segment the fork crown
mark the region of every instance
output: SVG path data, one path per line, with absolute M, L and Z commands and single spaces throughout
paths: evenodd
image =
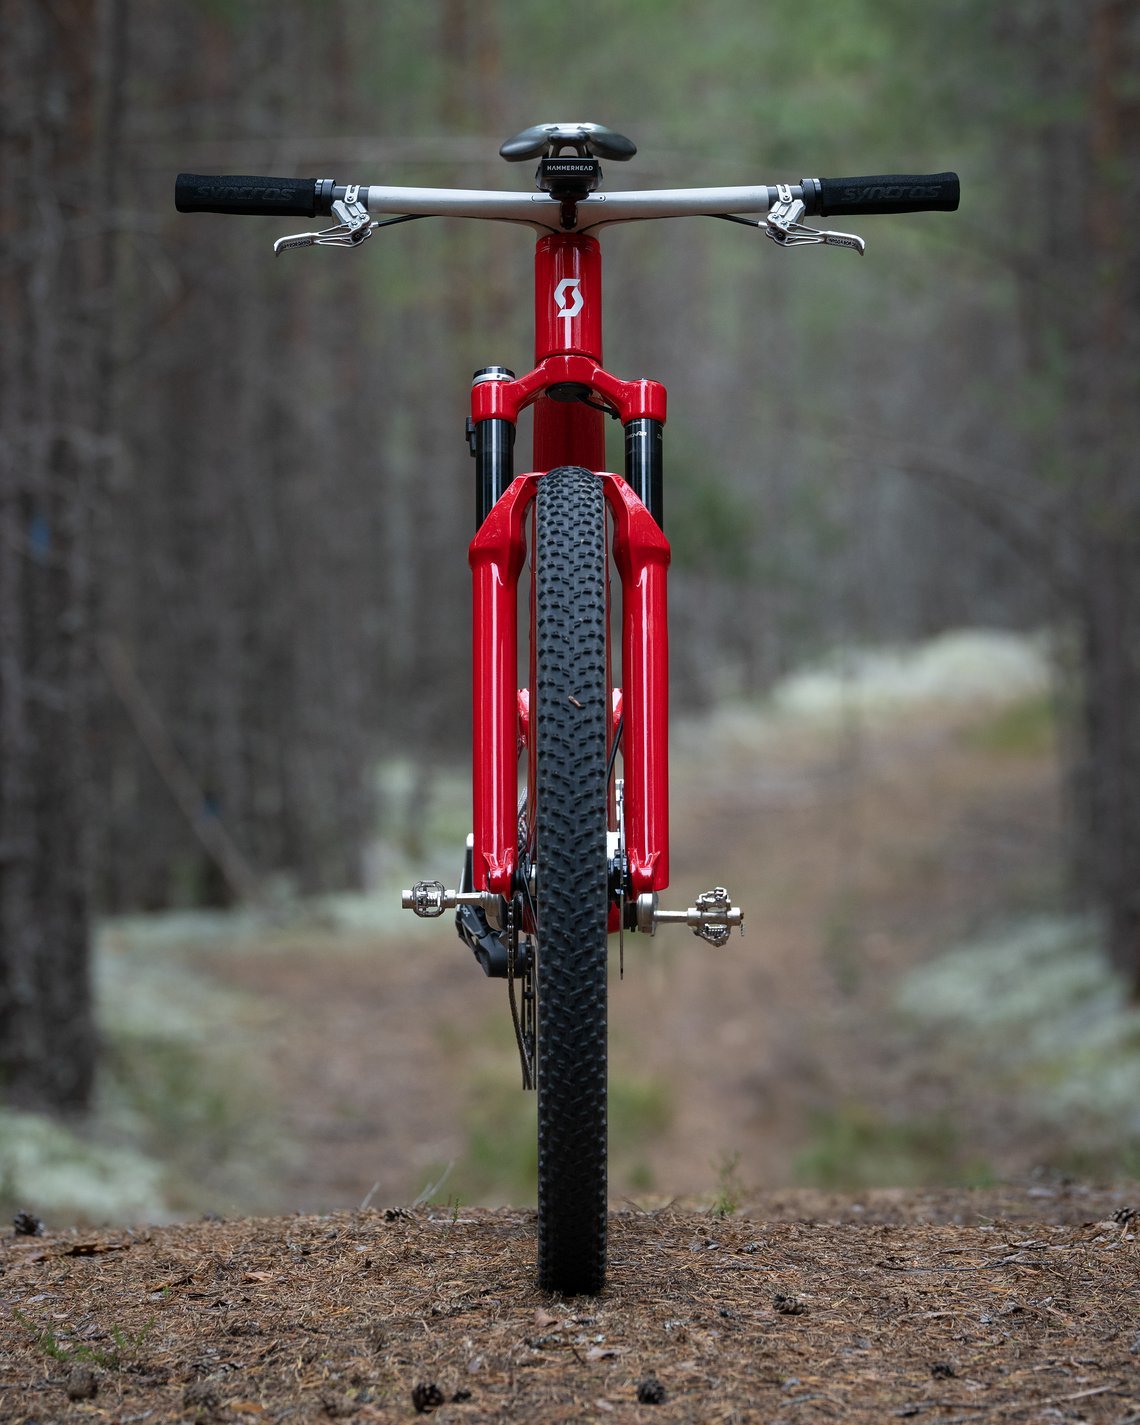
M 665 423 L 667 408 L 667 391 L 661 383 L 644 379 L 624 381 L 608 372 L 595 359 L 579 355 L 551 355 L 541 361 L 534 370 L 514 380 L 500 380 L 481 383 L 472 388 L 472 418 L 477 421 L 497 417 L 516 423 L 522 411 L 553 386 L 570 384 L 588 387 L 593 394 L 611 405 L 623 425 L 637 418 L 649 418 Z
M 607 372 L 602 365 L 602 310 L 601 251 L 598 241 L 586 233 L 547 234 L 537 242 L 535 265 L 535 369 L 517 379 L 479 382 L 472 389 L 471 410 L 474 423 L 497 417 L 515 424 L 524 408 L 535 404 L 533 469 L 544 470 L 568 463 L 599 471 L 605 464 L 604 413 L 582 397 L 609 409 L 625 425 L 639 417 L 666 422 L 666 389 L 661 383 L 645 380 L 623 381 Z
M 663 384 L 649 380 L 621 381 L 602 367 L 601 255 L 598 241 L 586 234 L 546 235 L 536 244 L 535 287 L 535 369 L 515 380 L 478 383 L 472 390 L 472 416 L 475 421 L 496 417 L 516 422 L 522 410 L 557 385 L 581 385 L 612 408 L 623 424 L 644 417 L 666 421 L 666 392 Z

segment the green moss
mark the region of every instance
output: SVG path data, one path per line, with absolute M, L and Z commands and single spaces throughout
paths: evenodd
M 204 1181 L 258 1145 L 260 1166 L 263 1171 L 273 1159 L 263 1129 L 270 1118 L 270 1095 L 259 1087 L 247 1059 L 170 1037 L 122 1032 L 107 1042 L 102 1065 L 101 1097 L 105 1113 L 133 1124 L 138 1139 L 147 1152 L 174 1167 L 190 1180 Z
M 844 997 L 851 997 L 857 993 L 863 981 L 863 919 L 855 891 L 843 891 L 834 898 L 825 915 L 820 933 L 822 959 L 837 988 Z
M 473 1080 L 466 1151 L 454 1174 L 453 1189 L 464 1201 L 504 1203 L 534 1200 L 537 1176 L 536 1096 L 521 1089 L 518 1075 L 509 1076 L 501 1069 L 480 1074 Z
M 1101 1176 L 1132 1173 L 1140 1157 L 1140 1016 L 1127 1001 L 1124 984 L 1112 973 L 1093 920 L 1055 916 L 1029 919 L 955 949 L 906 976 L 897 996 L 898 1009 L 919 1029 L 932 1052 L 943 1042 L 956 1057 L 968 1059 L 972 1070 L 1018 1097 L 1021 1110 L 1053 1144 L 1044 1166 L 1070 1172 L 1084 1164 Z
M 723 1217 L 731 1215 L 738 1211 L 744 1199 L 745 1189 L 738 1172 L 740 1159 L 740 1152 L 724 1153 L 718 1165 L 717 1172 L 718 1177 L 717 1188 L 710 1209 L 711 1215 Z
M 806 1185 L 843 1190 L 878 1186 L 915 1187 L 929 1184 L 975 1186 L 994 1180 L 988 1164 L 964 1152 L 956 1126 L 946 1114 L 917 1118 L 893 1118 L 862 1102 L 851 1102 L 834 1109 L 821 1110 L 813 1116 L 810 1144 L 799 1156 L 795 1165 L 796 1180 Z
M 134 1147 L 100 1144 L 57 1122 L 34 1114 L 0 1110 L 0 1215 L 10 1220 L 15 1211 L 29 1209 L 53 1223 L 120 1221 L 133 1219 L 160 1220 L 170 1215 L 163 1166 Z
M 1002 709 L 986 721 L 965 733 L 967 744 L 978 749 L 1004 755 L 1032 757 L 1046 755 L 1054 749 L 1056 734 L 1056 720 L 1054 702 L 1043 693 L 1021 699 Z
M 654 1077 L 613 1073 L 609 1089 L 609 1120 L 614 1150 L 618 1155 L 636 1150 L 657 1137 L 669 1127 L 673 1114 L 673 1106 L 667 1085 Z
M 447 1180 L 447 1187 L 464 1201 L 496 1204 L 534 1201 L 537 1173 L 536 1095 L 522 1091 L 513 1042 L 505 1038 L 499 1025 L 499 1053 L 484 1049 L 482 1064 L 469 1079 L 470 1093 L 466 1116 L 467 1138 L 464 1153 Z M 668 1127 L 674 1111 L 667 1084 L 651 1076 L 627 1073 L 611 1066 L 608 1109 L 611 1178 L 641 1192 L 652 1186 L 653 1177 L 646 1151 Z
M 13 1315 L 18 1324 L 25 1330 L 34 1335 L 37 1348 L 50 1359 L 66 1364 L 89 1362 L 109 1370 L 121 1370 L 138 1358 L 139 1351 L 150 1335 L 154 1325 L 154 1317 L 137 1331 L 129 1331 L 113 1325 L 109 1333 L 115 1349 L 109 1350 L 73 1343 L 59 1336 L 53 1328 L 39 1326 L 21 1311 L 14 1310 Z

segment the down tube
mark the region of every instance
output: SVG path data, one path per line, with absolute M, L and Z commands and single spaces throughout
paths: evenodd
M 473 578 L 473 820 L 475 889 L 491 891 L 508 898 L 512 895 L 518 844 L 518 810 L 517 581 L 525 559 L 525 515 L 533 497 L 537 476 L 529 475 L 516 478 L 487 516 L 468 548 Z
M 667 571 L 671 549 L 660 527 L 628 484 L 618 476 L 606 475 L 606 493 L 615 518 L 614 556 L 622 582 L 623 617 L 622 670 L 623 735 L 622 749 L 625 784 L 625 832 L 633 895 L 662 890 L 669 882 Z

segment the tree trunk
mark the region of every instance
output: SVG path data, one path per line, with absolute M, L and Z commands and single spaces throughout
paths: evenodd
M 1140 998 L 1140 739 L 1140 472 L 1138 468 L 1140 352 L 1133 319 L 1140 296 L 1135 252 L 1128 247 L 1140 216 L 1140 107 L 1132 83 L 1140 61 L 1140 30 L 1131 6 L 1120 0 L 1104 0 L 1090 12 L 1088 51 L 1091 65 L 1087 157 L 1088 249 L 1073 256 L 1084 270 L 1091 325 L 1074 360 L 1084 379 L 1076 384 L 1083 408 L 1073 425 L 1080 441 L 1073 453 L 1096 452 L 1080 473 L 1084 486 L 1085 623 L 1084 670 L 1090 768 L 1087 831 L 1095 854 L 1085 862 L 1093 871 L 1092 891 L 1107 913 L 1110 950 L 1114 964 L 1130 979 L 1135 997 Z
M 118 0 L 76 0 L 47 7 L 27 1 L 7 26 L 0 59 L 6 189 L 14 198 L 2 236 L 0 305 L 6 337 L 0 372 L 0 551 L 0 1092 L 12 1104 L 66 1111 L 85 1108 L 93 1083 L 95 1045 L 89 972 L 92 656 L 93 540 L 107 448 L 108 359 L 105 314 L 110 298 L 109 203 L 102 184 L 113 139 L 115 107 L 99 102 L 113 87 L 121 6 Z

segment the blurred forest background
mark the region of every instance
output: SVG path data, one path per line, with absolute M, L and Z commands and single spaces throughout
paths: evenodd
M 464 757 L 472 490 L 463 426 L 471 371 L 494 361 L 524 371 L 530 360 L 530 234 L 489 224 L 429 222 L 378 234 L 361 253 L 271 253 L 271 240 L 302 222 L 175 215 L 172 180 L 178 170 L 323 176 L 349 181 L 516 187 L 531 177 L 497 158 L 501 140 L 533 122 L 584 117 L 628 133 L 641 151 L 610 185 L 730 184 L 850 173 L 958 169 L 961 212 L 866 221 L 867 258 L 836 250 L 783 253 L 745 230 L 695 219 L 607 234 L 608 367 L 665 381 L 672 395 L 665 453 L 675 701 L 694 713 L 727 694 L 752 695 L 833 647 L 918 639 L 963 626 L 1050 631 L 1055 652 L 1072 898 L 1099 917 L 1105 956 L 1140 991 L 1140 8 L 1130 0 L 847 0 L 631 0 L 560 7 L 520 0 L 8 0 L 0 49 L 0 322 L 0 1079 L 11 1104 L 80 1110 L 91 1095 L 96 1054 L 88 962 L 95 917 L 361 886 L 379 812 L 376 767 L 393 754 L 413 757 L 425 788 L 436 765 Z

